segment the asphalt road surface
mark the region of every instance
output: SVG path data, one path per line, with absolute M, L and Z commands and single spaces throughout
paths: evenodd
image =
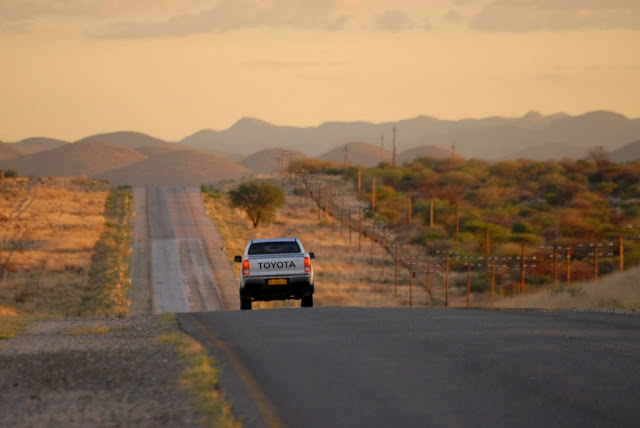
M 461 426 L 542 427 L 640 426 L 640 316 L 606 313 L 570 312 L 527 312 L 421 309 L 304 308 L 272 310 L 229 311 L 238 307 L 237 286 L 218 233 L 207 217 L 198 188 L 135 188 L 136 217 L 132 267 L 134 313 L 177 312 L 182 327 L 207 347 L 221 366 L 220 383 L 245 427 L 456 427 Z
M 231 293 L 223 290 L 231 288 L 237 294 L 232 272 L 223 250 L 221 241 L 215 228 L 207 216 L 199 189 L 179 187 L 151 187 L 135 189 L 135 237 L 132 260 L 132 270 L 134 313 L 182 312 L 220 310 L 238 305 L 238 299 L 231 300 Z
M 237 414 L 246 427 L 526 427 L 640 427 L 640 316 L 609 313 L 459 310 L 433 309 L 320 308 L 186 313 L 177 315 L 182 327 L 206 346 L 222 367 L 220 381 Z

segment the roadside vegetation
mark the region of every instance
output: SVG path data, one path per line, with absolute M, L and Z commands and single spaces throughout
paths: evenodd
M 10 338 L 34 319 L 76 316 L 83 312 L 83 297 L 89 289 L 89 273 L 92 268 L 92 256 L 94 248 L 105 228 L 104 206 L 110 193 L 110 186 L 104 182 L 82 178 L 5 178 L 0 185 L 0 337 Z
M 571 251 L 572 263 L 571 279 L 576 281 L 593 279 L 594 246 L 600 249 L 597 269 L 600 274 L 612 273 L 619 266 L 620 240 L 624 245 L 623 255 L 625 267 L 640 264 L 640 243 L 638 239 L 640 224 L 640 162 L 618 164 L 608 161 L 602 152 L 594 152 L 591 160 L 569 160 L 541 162 L 528 160 L 489 162 L 478 160 L 421 158 L 398 167 L 387 164 L 361 170 L 349 167 L 347 174 L 361 201 L 366 203 L 366 216 L 391 228 L 403 241 L 422 246 L 428 255 L 446 252 L 462 257 L 497 257 L 520 256 L 523 246 L 528 260 L 549 258 L 555 248 L 564 257 Z M 343 175 L 345 171 L 313 160 L 302 161 L 291 167 L 297 171 L 307 171 L 311 178 L 317 170 Z M 533 284 L 549 276 L 549 269 L 540 264 L 528 273 Z
M 125 317 L 130 315 L 130 275 L 129 268 L 133 235 L 133 192 L 129 186 L 113 187 L 104 182 L 85 178 L 16 178 L 17 174 L 0 182 L 0 341 L 14 338 L 33 321 L 57 318 L 82 317 Z M 199 344 L 182 332 L 168 334 L 156 338 L 157 343 L 174 346 L 184 365 L 181 383 L 194 399 L 194 406 L 211 426 L 230 427 L 239 426 L 221 392 L 213 362 Z M 126 327 L 112 328 L 99 324 L 70 330 L 69 335 L 108 335 Z M 167 314 L 160 319 L 165 323 L 176 325 L 175 316 Z
M 292 177 L 263 176 L 259 178 L 282 188 L 286 196 L 284 205 L 279 209 L 273 222 L 255 229 L 243 211 L 232 206 L 227 192 L 235 185 L 207 186 L 202 187 L 205 206 L 210 217 L 216 226 L 224 242 L 225 251 L 237 276 L 239 264 L 233 263 L 233 256 L 242 254 L 249 239 L 280 237 L 300 237 L 306 250 L 315 252 L 314 269 L 316 288 L 314 299 L 314 306 L 353 306 L 376 307 L 425 305 L 426 293 L 425 288 L 416 282 L 410 292 L 408 285 L 409 275 L 407 269 L 399 269 L 397 278 L 400 285 L 395 291 L 394 270 L 389 258 L 383 251 L 380 245 L 363 235 L 360 240 L 357 233 L 349 234 L 346 228 L 341 229 L 334 217 L 325 217 L 315 204 L 301 192 L 301 182 Z M 300 301 L 274 301 L 270 302 L 254 302 L 254 308 L 300 307 Z M 341 179 L 331 176 L 323 176 L 327 183 L 336 186 L 344 185 Z M 434 287 L 432 299 L 440 299 L 440 290 Z
M 112 187 L 103 182 L 84 178 L 26 178 L 1 181 L 0 190 L 4 197 L 0 203 L 1 234 L 0 253 L 1 260 L 0 269 L 0 313 L 12 314 L 13 318 L 52 318 L 86 316 L 125 316 L 129 314 L 129 263 L 132 239 L 133 193 L 130 187 Z
M 231 407 L 226 401 L 223 393 L 219 386 L 218 373 L 214 360 L 210 357 L 200 343 L 184 333 L 172 333 L 163 335 L 155 339 L 157 343 L 170 345 L 174 347 L 187 369 L 182 373 L 181 380 L 182 388 L 191 393 L 195 408 L 206 418 L 202 425 L 222 428 L 238 428 L 242 426 L 232 413 Z M 174 314 L 167 313 L 162 315 L 162 321 L 173 326 L 178 324 Z
M 81 298 L 80 314 L 95 316 L 114 316 L 123 317 L 129 315 L 131 303 L 129 299 L 131 288 L 130 261 L 133 232 L 132 220 L 133 214 L 133 192 L 130 186 L 120 186 L 112 189 L 106 199 L 104 214 L 105 220 L 104 229 L 98 241 L 95 245 L 91 260 L 87 287 Z
M 317 304 L 377 306 L 434 305 L 465 306 L 468 289 L 470 306 L 499 306 L 526 307 L 530 305 L 559 306 L 523 298 L 540 291 L 550 294 L 558 305 L 570 308 L 567 298 L 581 307 L 640 308 L 640 286 L 633 273 L 640 262 L 640 162 L 617 164 L 609 161 L 604 152 L 595 150 L 589 160 L 569 160 L 541 162 L 524 160 L 491 163 L 479 160 L 421 158 L 397 167 L 383 163 L 374 168 L 349 167 L 345 172 L 344 165 L 310 158 L 292 162 L 288 178 L 281 175 L 279 180 L 287 190 L 287 203 L 278 213 L 276 222 L 256 232 L 261 237 L 288 235 L 302 237 L 305 247 L 321 256 L 316 259 Z M 224 192 L 220 192 L 220 205 L 210 209 L 219 227 L 228 228 L 231 221 L 238 226 L 233 236 L 243 236 L 242 220 L 225 206 Z M 621 287 L 606 286 L 611 293 L 604 292 L 605 280 L 622 282 Z M 342 246 L 349 229 L 351 242 Z M 322 247 L 328 242 L 331 248 L 323 255 Z M 353 240 L 359 240 L 356 251 Z
M 242 183 L 228 193 L 231 204 L 233 207 L 242 209 L 252 222 L 254 228 L 258 228 L 261 224 L 267 224 L 273 221 L 276 215 L 277 209 L 283 206 L 285 201 L 285 196 L 282 188 L 268 182 L 256 180 L 252 180 L 247 182 Z

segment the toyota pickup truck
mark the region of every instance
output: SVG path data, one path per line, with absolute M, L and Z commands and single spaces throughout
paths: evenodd
M 240 305 L 240 310 L 251 310 L 253 301 L 262 301 L 300 299 L 302 307 L 313 307 L 314 278 L 311 260 L 315 258 L 314 252 L 307 253 L 299 239 L 295 238 L 278 238 L 276 239 L 256 239 L 248 242 L 243 256 L 235 256 L 234 261 L 241 264 L 238 278 Z

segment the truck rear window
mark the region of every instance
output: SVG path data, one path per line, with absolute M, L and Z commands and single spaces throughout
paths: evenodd
M 248 252 L 249 255 L 276 254 L 287 253 L 300 253 L 301 251 L 299 245 L 295 242 L 265 242 L 263 243 L 254 243 L 250 245 Z

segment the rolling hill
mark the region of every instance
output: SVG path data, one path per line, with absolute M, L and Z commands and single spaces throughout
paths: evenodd
M 411 161 L 417 158 L 423 157 L 444 158 L 449 157 L 452 155 L 451 151 L 440 147 L 425 145 L 404 151 L 397 155 L 398 159 L 398 164 L 403 164 L 404 162 Z
M 116 132 L 93 135 L 82 139 L 76 142 L 84 142 L 88 141 L 109 143 L 135 150 L 139 148 L 148 146 L 155 147 L 175 147 L 175 143 L 170 143 L 160 139 L 142 133 L 129 131 L 119 131 L 121 132 Z
M 588 150 L 577 146 L 563 143 L 547 143 L 529 147 L 520 151 L 508 154 L 504 159 L 529 159 L 538 161 L 557 160 L 564 158 L 579 159 L 586 158 L 588 154 Z
M 455 143 L 457 155 L 468 158 L 474 157 L 490 160 L 512 158 L 522 151 L 545 145 L 548 158 L 564 158 L 567 146 L 576 146 L 578 158 L 591 149 L 601 145 L 612 152 L 630 141 L 640 138 L 640 119 L 630 119 L 616 113 L 605 111 L 596 111 L 573 117 L 562 113 L 544 116 L 536 112 L 530 112 L 519 118 L 491 117 L 483 119 L 441 120 L 426 116 L 419 116 L 412 119 L 376 124 L 365 122 L 329 122 L 313 127 L 276 126 L 258 119 L 244 118 L 225 131 L 202 130 L 182 140 L 178 144 L 198 149 L 249 154 L 267 148 L 279 147 L 302 151 L 311 157 L 322 156 L 337 147 L 354 141 L 367 142 L 376 145 L 382 134 L 388 142 L 393 134 L 393 125 L 397 128 L 397 151 L 401 152 L 427 144 L 432 146 L 449 147 Z
M 211 184 L 226 180 L 238 179 L 251 174 L 249 170 L 227 159 L 194 150 L 180 150 L 155 155 L 136 163 L 131 164 L 121 168 L 107 171 L 97 176 L 114 184 L 119 185 L 145 186 L 152 185 L 194 185 Z
M 613 161 L 622 163 L 631 161 L 636 160 L 640 160 L 640 140 L 633 142 L 628 144 L 614 151 L 609 154 L 609 158 Z
M 352 142 L 342 145 L 341 145 L 318 157 L 320 159 L 331 162 L 344 163 L 345 157 L 345 148 L 348 148 L 348 161 L 349 165 L 361 165 L 365 167 L 372 167 L 377 165 L 382 161 L 391 162 L 392 154 L 386 149 L 381 157 L 381 150 L 380 146 L 364 142 Z
M 278 148 L 261 150 L 243 159 L 239 164 L 245 167 L 255 174 L 267 174 L 276 172 L 281 168 L 286 168 L 291 160 L 308 157 L 303 153 L 298 151 Z
M 70 143 L 65 141 L 56 139 L 41 137 L 34 137 L 18 141 L 12 145 L 23 154 L 30 154 L 53 149 L 63 146 Z
M 115 168 L 119 168 L 147 159 L 144 155 L 128 148 L 106 143 L 94 142 L 84 142 L 64 145 L 55 149 L 21 156 L 16 158 L 0 161 L 0 168 L 16 168 L 20 176 L 78 176 L 85 175 L 91 177 L 95 177 L 104 172 Z
M 13 146 L 15 145 L 7 143 L 1 142 L 0 143 L 0 160 L 5 159 L 9 159 L 17 157 L 21 155 L 22 153 Z
M 633 119 L 608 111 L 596 111 L 577 116 L 563 114 L 543 115 L 534 111 L 517 118 L 494 117 L 453 121 L 421 116 L 411 119 L 376 124 L 367 122 L 328 122 L 312 127 L 276 126 L 255 118 L 243 118 L 224 131 L 201 130 L 174 144 L 139 132 L 126 131 L 92 135 L 72 144 L 49 138 L 30 138 L 17 143 L 0 145 L 0 169 L 16 168 L 19 175 L 50 176 L 86 175 L 99 178 L 107 178 L 118 184 L 202 184 L 237 178 L 253 173 L 267 173 L 278 169 L 278 160 L 287 150 L 297 157 L 314 157 L 343 164 L 345 145 L 350 150 L 348 160 L 351 165 L 375 166 L 381 161 L 379 139 L 384 138 L 385 144 L 384 161 L 391 162 L 390 148 L 395 125 L 398 164 L 422 156 L 445 157 L 451 154 L 449 147 L 455 146 L 455 155 L 465 158 L 478 158 L 490 161 L 523 158 L 542 160 L 569 158 L 585 158 L 594 147 L 603 147 L 614 161 L 623 162 L 639 159 L 640 119 Z

